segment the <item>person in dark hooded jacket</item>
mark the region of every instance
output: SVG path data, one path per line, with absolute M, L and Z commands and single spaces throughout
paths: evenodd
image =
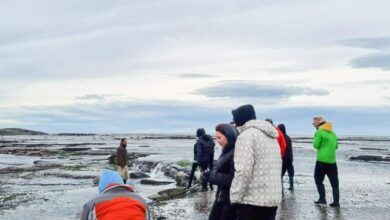
M 279 130 L 283 133 L 285 139 L 286 145 L 286 150 L 284 155 L 282 159 L 283 159 L 282 166 L 282 179 L 286 172 L 287 170 L 289 178 L 289 183 L 290 185 L 289 190 L 294 190 L 293 181 L 294 176 L 293 157 L 293 152 L 291 138 L 287 135 L 285 125 L 283 124 L 279 124 L 278 126 Z
M 222 148 L 222 152 L 218 160 L 217 164 L 211 172 L 207 171 L 204 175 L 205 177 L 210 183 L 218 186 L 215 199 L 209 218 L 209 220 L 235 220 L 237 216 L 236 209 L 230 203 L 230 188 L 232 181 L 234 177 L 234 149 L 236 140 L 238 135 L 236 130 L 233 125 L 227 124 L 221 124 L 216 127 L 216 133 L 217 141 Z

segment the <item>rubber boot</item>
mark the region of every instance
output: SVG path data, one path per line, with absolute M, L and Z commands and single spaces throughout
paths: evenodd
M 340 207 L 339 200 L 339 189 L 338 187 L 334 187 L 332 188 L 333 196 L 333 203 L 330 204 L 331 207 Z
M 324 184 L 317 184 L 319 185 L 315 185 L 317 186 L 317 190 L 319 195 L 319 200 L 314 202 L 316 205 L 326 205 L 325 193 L 325 189 Z
M 288 190 L 293 191 L 294 190 L 293 181 L 293 177 L 289 177 L 290 188 L 289 186 Z

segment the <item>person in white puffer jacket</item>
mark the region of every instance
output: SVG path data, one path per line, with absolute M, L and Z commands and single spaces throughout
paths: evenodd
M 269 122 L 256 120 L 255 111 L 253 105 L 244 105 L 232 111 L 235 125 L 240 134 L 237 139 L 234 155 L 235 173 L 230 192 L 231 203 L 236 205 L 238 210 L 238 220 L 264 219 L 269 220 L 275 219 L 278 207 L 282 198 L 282 191 L 280 178 L 281 174 L 282 163 L 279 146 L 277 140 L 279 133 Z

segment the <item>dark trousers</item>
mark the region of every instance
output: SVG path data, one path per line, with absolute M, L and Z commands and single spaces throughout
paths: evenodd
M 333 192 L 334 201 L 335 203 L 339 203 L 339 185 L 338 172 L 337 165 L 335 164 L 329 164 L 317 161 L 316 164 L 315 168 L 314 177 L 318 192 L 320 197 L 319 199 L 323 201 L 326 201 L 325 194 L 325 188 L 323 182 L 325 178 L 325 174 L 328 178 L 331 184 Z
M 282 178 L 285 174 L 287 170 L 288 174 L 289 177 L 294 177 L 294 173 L 295 173 L 293 165 L 293 161 L 290 159 L 284 159 L 282 165 Z
M 238 216 L 237 220 L 275 220 L 277 212 L 277 207 L 261 207 L 249 205 L 237 205 L 238 215 Z
M 191 187 L 195 172 L 198 166 L 198 163 L 197 162 L 193 162 L 192 165 L 191 173 L 190 175 L 189 182 L 187 188 L 190 188 Z
M 214 201 L 214 203 L 211 210 L 209 218 L 209 220 L 236 220 L 237 218 L 237 213 L 236 208 L 229 203 L 227 202 L 220 202 Z

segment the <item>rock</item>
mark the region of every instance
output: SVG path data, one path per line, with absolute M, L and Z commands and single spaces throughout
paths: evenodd
M 44 167 L 55 167 L 62 166 L 62 165 L 52 162 L 48 161 L 36 160 L 38 161 L 34 161 L 33 163 L 35 166 Z
M 174 183 L 175 182 L 169 181 L 164 181 L 156 180 L 148 179 L 144 179 L 139 183 L 146 185 L 166 185 Z
M 148 198 L 154 201 L 159 201 L 157 202 L 164 201 L 179 198 L 180 198 L 186 195 L 186 189 L 183 187 L 176 187 L 178 188 L 174 188 L 161 191 L 156 195 L 149 196 Z
M 177 186 L 184 187 L 186 186 L 189 180 L 189 175 L 183 172 L 179 172 L 178 174 L 177 172 L 176 178 L 175 178 Z
M 368 162 L 370 161 L 379 162 L 390 162 L 390 157 L 386 156 L 374 155 L 376 156 L 370 155 L 360 155 L 362 156 L 350 157 L 350 160 L 354 161 L 357 160 Z
M 81 148 L 74 147 L 70 147 L 68 148 L 61 148 L 60 150 L 67 152 L 83 151 L 87 151 L 92 149 L 87 147 Z
M 94 186 L 97 186 L 99 184 L 100 178 L 101 177 L 96 176 L 93 181 Z
M 142 172 L 137 172 L 139 171 L 130 173 L 130 178 L 137 179 L 145 178 L 149 178 L 151 177 L 147 174 Z
M 138 147 L 142 148 L 149 148 L 151 146 L 147 145 L 142 145 Z

